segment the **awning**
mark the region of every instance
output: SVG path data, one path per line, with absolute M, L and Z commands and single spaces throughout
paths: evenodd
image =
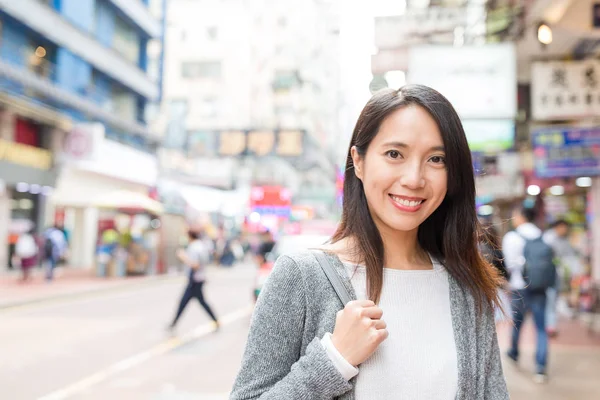
M 163 213 L 164 209 L 161 203 L 143 194 L 124 190 L 120 190 L 105 195 L 98 198 L 92 205 L 99 208 L 112 209 L 130 211 L 146 211 L 157 215 Z

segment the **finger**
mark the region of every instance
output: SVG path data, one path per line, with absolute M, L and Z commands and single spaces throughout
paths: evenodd
M 345 307 L 348 308 L 356 308 L 371 307 L 376 306 L 374 302 L 370 300 L 354 300 L 349 302 L 348 302 Z
M 374 321 L 374 325 L 373 325 L 375 329 L 380 330 L 387 329 L 387 323 L 383 320 L 379 319 Z
M 372 319 L 381 319 L 382 315 L 383 315 L 383 311 L 380 307 L 376 306 L 374 306 L 370 307 L 362 308 L 360 314 L 361 317 L 366 317 Z

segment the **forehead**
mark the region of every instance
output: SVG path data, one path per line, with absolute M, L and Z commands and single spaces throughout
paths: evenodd
M 373 140 L 373 144 L 378 145 L 384 145 L 391 142 L 400 142 L 410 146 L 415 146 L 436 147 L 443 146 L 443 140 L 437 124 L 433 118 L 426 110 L 419 106 L 411 105 L 412 106 L 403 107 L 395 111 L 386 117 L 382 122 L 378 133 Z

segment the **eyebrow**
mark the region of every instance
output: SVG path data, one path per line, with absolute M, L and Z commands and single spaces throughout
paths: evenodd
M 406 143 L 394 141 L 392 142 L 387 142 L 382 145 L 384 147 L 392 147 L 403 148 L 407 148 L 409 147 Z M 445 151 L 445 150 L 444 146 L 434 146 L 430 148 L 430 151 Z

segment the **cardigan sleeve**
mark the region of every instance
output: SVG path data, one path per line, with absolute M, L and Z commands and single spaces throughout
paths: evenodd
M 484 354 L 486 354 L 485 367 L 484 400 L 508 400 L 509 396 L 507 387 L 503 372 L 497 334 L 495 322 L 494 308 L 487 306 L 484 318 L 485 324 L 486 340 Z
M 292 258 L 282 256 L 278 260 L 258 299 L 252 319 L 247 343 L 241 367 L 230 395 L 230 400 L 246 400 L 253 399 L 276 400 L 315 399 L 330 400 L 351 390 L 352 386 L 339 372 L 329 357 L 319 338 L 314 338 L 307 346 L 305 354 L 301 355 L 306 307 L 306 290 L 300 270 Z

